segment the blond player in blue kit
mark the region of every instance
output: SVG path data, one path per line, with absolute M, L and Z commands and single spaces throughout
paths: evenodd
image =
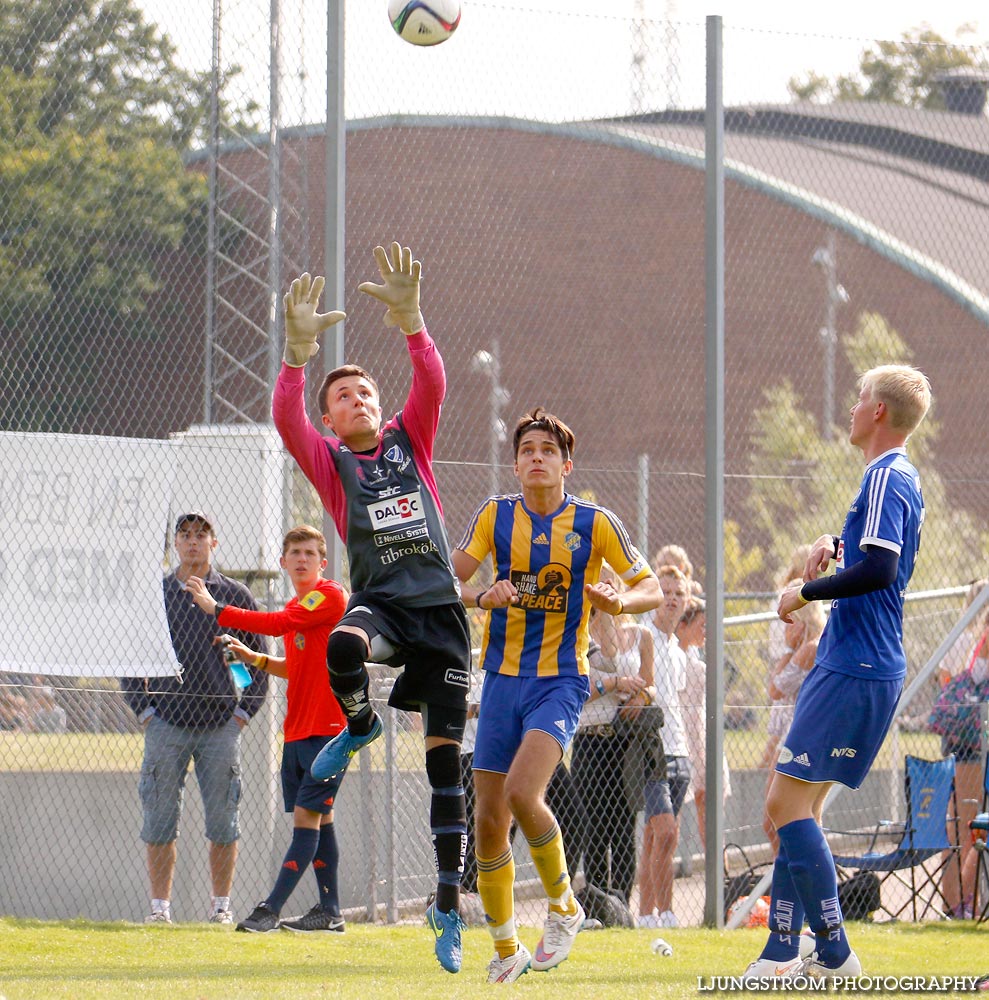
M 487 970 L 489 983 L 511 983 L 529 970 L 550 970 L 567 958 L 585 916 L 571 889 L 560 828 L 544 797 L 547 784 L 572 739 L 588 692 L 588 623 L 591 607 L 612 615 L 643 613 L 659 605 L 659 583 L 612 511 L 565 493 L 565 479 L 573 468 L 574 433 L 557 418 L 538 407 L 520 419 L 514 431 L 515 469 L 522 493 L 488 498 L 478 509 L 453 556 L 453 566 L 463 585 L 489 554 L 493 560 L 495 582 L 488 588 L 462 587 L 465 604 L 489 611 L 480 655 L 485 677 L 473 761 L 476 796 L 477 885 L 496 952 Z M 509 835 L 513 816 L 525 836 L 549 902 L 544 933 L 533 954 L 518 940 L 514 916 L 514 864 Z M 628 586 L 620 595 L 609 582 L 599 582 L 602 561 L 607 561 Z
M 903 600 L 919 548 L 924 509 L 918 472 L 906 457 L 905 442 L 925 417 L 931 402 L 930 384 L 923 372 L 909 366 L 887 365 L 866 371 L 859 379 L 860 395 L 851 411 L 850 442 L 862 451 L 867 464 L 861 486 L 849 509 L 841 536 L 823 535 L 812 546 L 802 582 L 783 590 L 778 607 L 779 618 L 790 624 L 792 613 L 814 599 L 831 601 L 831 613 L 819 643 L 814 665 L 800 689 L 793 718 L 767 793 L 767 812 L 781 841 L 774 865 L 768 939 L 761 956 L 746 969 L 745 978 L 809 976 L 830 981 L 860 975 L 863 967 L 848 942 L 839 903 L 834 862 L 819 823 L 824 800 L 834 782 L 858 789 L 868 772 L 891 725 L 907 668 L 902 641 Z M 815 952 L 806 960 L 799 960 L 799 935 L 805 918 L 815 935 Z M 820 577 L 834 559 L 838 570 L 833 576 Z

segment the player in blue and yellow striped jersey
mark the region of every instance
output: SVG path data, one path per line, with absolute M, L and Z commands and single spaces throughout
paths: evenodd
M 515 473 L 522 487 L 519 494 L 489 497 L 478 509 L 453 557 L 454 570 L 465 585 L 488 555 L 493 561 L 495 582 L 487 589 L 463 586 L 464 604 L 488 611 L 480 660 L 485 676 L 473 763 L 476 797 L 476 849 L 479 892 L 497 953 L 489 966 L 488 982 L 512 982 L 531 967 L 538 971 L 553 968 L 567 957 L 585 916 L 572 891 L 559 826 L 543 797 L 548 783 L 572 738 L 588 692 L 588 620 L 592 606 L 604 614 L 641 613 L 656 608 L 660 599 L 658 581 L 612 511 L 566 494 L 564 484 L 573 467 L 574 434 L 562 421 L 538 407 L 519 420 L 514 433 Z M 513 815 L 527 839 L 532 857 L 550 902 L 543 937 L 532 956 L 518 940 L 514 916 L 514 866 L 509 836 Z M 603 560 L 608 562 L 629 587 L 619 595 L 610 583 L 598 581 Z

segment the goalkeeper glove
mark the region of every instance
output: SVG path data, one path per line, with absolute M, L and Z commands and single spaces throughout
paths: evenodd
M 420 261 L 412 259 L 411 250 L 393 242 L 387 253 L 382 246 L 375 247 L 373 252 L 384 284 L 378 285 L 371 282 L 362 282 L 357 289 L 377 299 L 388 307 L 384 321 L 386 326 L 398 326 L 407 336 L 419 332 L 425 325 L 419 306 L 419 292 L 421 269 Z
M 321 275 L 313 279 L 307 272 L 292 281 L 289 292 L 284 296 L 286 339 L 283 357 L 286 364 L 292 367 L 303 367 L 318 350 L 318 337 L 320 333 L 344 319 L 347 314 L 337 310 L 322 314 L 316 313 L 316 306 L 324 288 L 325 280 Z

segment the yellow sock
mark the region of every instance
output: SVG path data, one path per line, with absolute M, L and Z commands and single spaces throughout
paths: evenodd
M 569 915 L 576 911 L 576 903 L 572 892 L 566 862 L 562 836 L 558 825 L 555 821 L 551 828 L 542 835 L 528 842 L 532 859 L 550 903 L 550 910 Z
M 515 954 L 518 944 L 514 915 L 514 892 L 515 866 L 511 847 L 495 859 L 484 859 L 477 855 L 477 887 L 485 912 L 485 920 L 493 939 L 498 956 L 503 959 Z

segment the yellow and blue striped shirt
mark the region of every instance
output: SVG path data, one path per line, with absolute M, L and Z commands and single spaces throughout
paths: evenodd
M 493 560 L 496 579 L 510 579 L 518 591 L 519 604 L 492 610 L 487 617 L 480 659 L 483 669 L 515 676 L 552 676 L 587 673 L 588 622 L 591 606 L 584 596 L 584 585 L 598 582 L 602 562 L 607 561 L 627 584 L 634 584 L 649 573 L 648 565 L 631 541 L 621 521 L 614 513 L 593 503 L 567 495 L 558 510 L 544 517 L 528 510 L 520 494 L 489 497 L 475 512 L 458 548 L 481 563 L 489 553 Z

